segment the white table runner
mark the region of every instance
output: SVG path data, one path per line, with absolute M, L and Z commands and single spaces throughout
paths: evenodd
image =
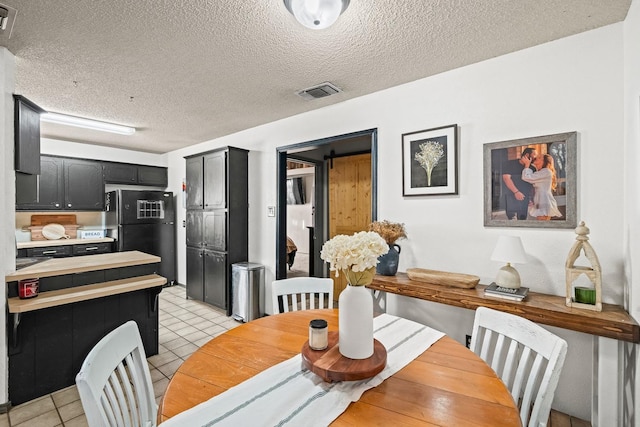
M 231 426 L 236 427 L 249 426 L 327 426 L 345 410 L 351 402 L 357 401 L 365 390 L 376 386 L 404 367 L 442 337 L 444 333 L 412 321 L 386 314 L 374 318 L 374 337 L 385 346 L 387 353 L 387 366 L 377 375 L 367 380 L 327 383 L 310 371 L 302 367 L 302 360 L 299 354 L 270 368 L 215 397 L 173 417 L 162 424 L 162 427 L 187 426 Z

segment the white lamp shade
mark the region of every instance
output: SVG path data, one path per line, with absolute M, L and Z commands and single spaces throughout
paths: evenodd
M 285 0 L 285 4 L 290 11 L 301 24 L 310 29 L 323 29 L 328 27 L 335 23 L 340 15 L 346 8 L 349 4 L 349 0 Z
M 527 258 L 520 237 L 514 236 L 500 236 L 498 240 L 491 256 L 491 260 L 512 263 L 527 263 Z

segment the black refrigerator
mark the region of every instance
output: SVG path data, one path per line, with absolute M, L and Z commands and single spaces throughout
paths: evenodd
M 127 190 L 120 189 L 106 193 L 106 221 L 107 235 L 115 239 L 116 251 L 129 251 L 136 250 L 161 257 L 160 269 L 159 274 L 167 279 L 167 285 L 173 285 L 176 281 L 176 237 L 175 214 L 175 202 L 173 193 L 164 191 L 134 190 Z

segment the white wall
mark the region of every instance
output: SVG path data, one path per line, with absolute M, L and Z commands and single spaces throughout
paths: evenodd
M 638 194 L 640 179 L 640 173 L 637 168 L 640 163 L 640 150 L 638 146 L 640 142 L 640 54 L 640 1 L 634 0 L 631 6 L 624 24 L 624 117 L 625 164 L 626 168 L 625 190 L 626 212 L 624 236 L 625 262 L 625 282 L 628 293 L 627 304 L 627 309 L 636 319 L 640 319 L 640 286 L 637 281 L 640 276 L 640 225 L 637 220 L 640 216 L 640 198 Z M 640 380 L 624 388 L 635 393 L 635 407 L 629 409 L 636 416 L 635 422 L 640 422 Z M 640 360 L 639 347 L 635 345 L 635 352 L 636 360 L 624 360 L 625 373 L 634 370 L 637 377 L 640 373 Z M 629 355 L 632 351 L 625 351 Z M 628 344 L 629 350 L 632 345 Z
M 15 193 L 13 120 L 14 116 L 14 103 L 12 95 L 15 87 L 15 57 L 5 48 L 0 46 L 0 92 L 1 96 L 0 109 L 0 196 L 0 246 L 1 266 L 3 275 L 15 270 L 15 263 L 16 249 L 14 233 Z M 6 345 L 0 345 L 0 406 L 8 402 L 8 366 L 7 361 L 8 357 Z M 0 307 L 3 307 L 0 314 L 0 343 L 7 343 L 6 328 L 6 292 L 0 292 Z
M 570 230 L 485 228 L 483 224 L 483 143 L 572 131 L 578 131 L 578 220 L 585 220 L 591 231 L 591 242 L 599 256 L 603 271 L 604 301 L 619 304 L 623 301 L 624 257 L 623 242 L 623 171 L 620 165 L 624 154 L 622 69 L 623 65 L 622 24 L 617 24 L 504 56 L 238 133 L 171 153 L 168 160 L 173 191 L 178 191 L 178 177 L 184 177 L 184 156 L 227 145 L 250 149 L 250 261 L 266 264 L 267 282 L 274 278 L 275 252 L 275 218 L 267 217 L 267 206 L 276 204 L 276 147 L 372 128 L 378 128 L 379 156 L 379 218 L 406 223 L 408 235 L 401 243 L 400 272 L 413 266 L 480 275 L 485 280 L 491 280 L 499 266 L 488 259 L 499 234 L 520 235 L 532 262 L 518 268 L 525 284 L 535 291 L 564 295 L 564 262 L 576 235 Z M 458 123 L 460 131 L 460 194 L 456 196 L 402 198 L 401 133 Z M 550 328 L 567 339 L 570 349 L 569 358 L 554 405 L 557 409 L 585 419 L 591 418 L 591 378 L 586 374 L 592 367 L 592 336 Z M 471 329 L 472 311 L 441 306 L 411 299 L 390 297 L 390 311 L 436 326 L 462 342 Z M 179 282 L 185 283 L 184 230 L 178 234 Z M 185 219 L 182 208 L 178 220 Z

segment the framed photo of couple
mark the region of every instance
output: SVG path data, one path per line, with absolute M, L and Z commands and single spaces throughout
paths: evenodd
M 569 132 L 557 134 L 484 144 L 483 148 L 484 170 L 484 225 L 500 227 L 560 228 L 575 228 L 577 224 L 576 216 L 577 196 L 577 132 Z

